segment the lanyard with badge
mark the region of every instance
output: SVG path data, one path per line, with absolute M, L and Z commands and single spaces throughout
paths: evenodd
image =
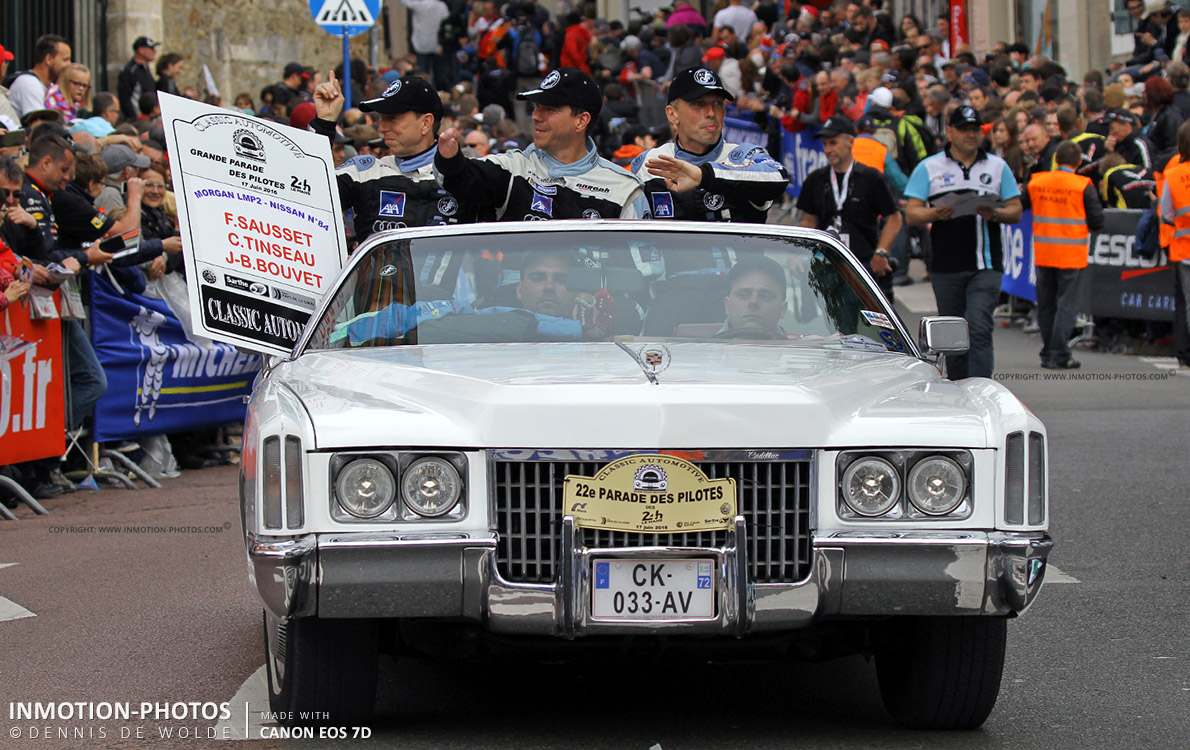
M 849 234 L 843 232 L 842 215 L 854 164 L 854 159 L 844 174 L 841 185 L 836 183 L 836 173 L 832 170 L 829 181 L 832 190 L 836 212 L 832 221 L 832 226 L 838 234 L 843 244 L 850 250 Z

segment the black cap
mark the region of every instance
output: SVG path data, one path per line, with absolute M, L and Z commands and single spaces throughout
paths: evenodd
M 855 125 L 857 132 L 864 133 L 874 133 L 877 129 L 873 118 L 868 115 L 863 115 L 856 121 Z
M 133 42 L 132 47 L 134 51 L 139 48 L 144 47 L 148 47 L 155 48 L 161 45 L 161 42 L 154 41 L 152 38 L 145 36 L 140 36 Z
M 814 139 L 842 135 L 856 136 L 856 130 L 851 120 L 846 117 L 840 115 L 836 115 L 829 118 L 818 133 L 814 135 Z
M 432 114 L 439 121 L 444 115 L 444 107 L 436 90 L 421 77 L 401 77 L 391 83 L 380 97 L 364 101 L 360 104 L 360 109 L 365 112 L 376 112 L 382 114 L 399 114 L 409 111 Z
M 983 125 L 982 119 L 978 111 L 970 106 L 961 106 L 954 110 L 949 119 L 948 124 L 953 127 L 961 127 L 967 125 Z
M 734 95 L 724 87 L 719 77 L 708 68 L 696 66 L 683 70 L 675 75 L 670 85 L 668 96 L 668 102 L 672 103 L 675 99 L 681 99 L 685 101 L 692 101 L 710 93 L 721 94 L 726 101 L 735 101 Z
M 283 71 L 283 78 L 287 78 L 293 75 L 300 75 L 304 77 L 308 77 L 303 66 L 297 62 L 290 62 L 285 67 Z
M 518 93 L 515 98 L 549 106 L 559 106 L 570 105 L 590 113 L 593 118 L 598 117 L 602 107 L 602 96 L 598 86 L 592 77 L 577 68 L 563 67 L 548 73 L 543 79 L 539 88 Z
M 1140 124 L 1140 120 L 1138 116 L 1126 109 L 1121 108 L 1117 108 L 1109 111 L 1106 116 L 1107 122 L 1121 122 L 1135 126 Z

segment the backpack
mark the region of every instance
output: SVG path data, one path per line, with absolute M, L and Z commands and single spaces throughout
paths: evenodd
M 1143 211 L 1138 220 L 1135 238 L 1134 253 L 1143 259 L 1150 260 L 1157 256 L 1159 248 L 1159 228 L 1160 222 L 1156 208 L 1150 208 Z
M 518 75 L 526 77 L 535 77 L 541 74 L 539 65 L 540 53 L 540 46 L 537 32 L 530 27 L 526 26 L 519 29 L 520 39 L 515 51 L 515 68 Z
M 16 79 L 22 75 L 31 74 L 35 75 L 32 70 L 20 70 L 7 75 L 0 84 L 6 88 L 11 88 Z

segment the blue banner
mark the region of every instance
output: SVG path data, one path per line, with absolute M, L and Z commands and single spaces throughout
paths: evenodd
M 245 412 L 244 396 L 248 395 L 261 364 L 260 355 L 243 353 L 224 343 L 204 342 L 201 346 L 189 340 L 180 322 L 165 302 L 128 292 L 121 295 L 108 279 L 97 273 L 91 273 L 92 342 L 108 380 L 108 389 L 95 407 L 95 440 L 102 441 L 129 439 L 137 436 L 203 429 L 243 420 Z
M 1004 272 L 1002 282 L 1002 291 L 1014 296 L 1036 302 L 1036 275 L 1033 260 L 1032 235 L 1032 210 L 1024 210 L 1020 221 L 1015 224 L 1001 226 Z
M 813 137 L 820 129 L 816 128 L 809 128 L 796 133 L 783 132 L 782 161 L 790 175 L 791 181 L 787 192 L 792 196 L 797 197 L 807 176 L 814 170 L 828 165 L 820 140 Z

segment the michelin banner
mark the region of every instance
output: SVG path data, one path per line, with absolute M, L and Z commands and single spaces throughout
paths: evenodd
M 807 175 L 812 171 L 828 164 L 820 140 L 813 137 L 821 128 L 809 128 L 796 133 L 782 131 L 781 154 L 775 154 L 773 158 L 778 158 L 786 168 L 791 178 L 787 193 L 796 198 Z M 728 142 L 753 144 L 765 147 L 769 145 L 768 134 L 759 126 L 750 120 L 727 116 L 724 120 L 724 137 Z
M 107 390 L 95 407 L 95 440 L 102 441 L 129 439 L 138 436 L 204 429 L 242 420 L 245 412 L 244 396 L 248 395 L 260 364 L 260 355 L 243 353 L 224 343 L 204 342 L 201 346 L 188 339 L 180 321 L 165 302 L 130 293 L 121 294 L 105 276 L 91 273 L 92 342 L 109 381 Z

